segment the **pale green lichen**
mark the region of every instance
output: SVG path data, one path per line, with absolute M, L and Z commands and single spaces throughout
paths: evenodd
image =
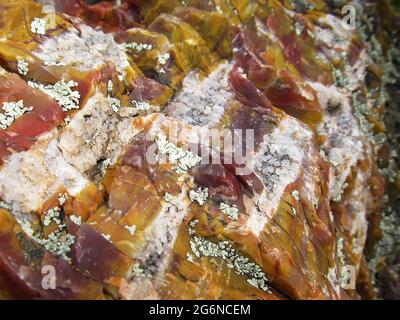
M 195 220 L 190 222 L 189 234 L 193 236 L 190 240 L 190 246 L 193 253 L 197 258 L 205 257 L 210 258 L 218 258 L 223 260 L 228 268 L 233 270 L 237 274 L 247 278 L 247 283 L 252 286 L 266 292 L 270 292 L 267 284 L 268 280 L 265 273 L 262 270 L 260 266 L 250 261 L 250 259 L 239 254 L 229 241 L 212 242 L 203 237 L 195 236 L 196 233 L 194 229 L 198 222 Z

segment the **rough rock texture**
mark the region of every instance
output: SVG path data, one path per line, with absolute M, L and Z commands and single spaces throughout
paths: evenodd
M 358 13 L 357 29 L 351 29 L 341 21 L 341 1 L 140 0 L 104 1 L 63 0 L 47 1 L 20 0 L 12 2 L 0 0 L 0 161 L 0 299 L 351 299 L 400 298 L 399 251 L 400 226 L 399 215 L 400 175 L 398 167 L 399 123 L 399 17 L 387 1 L 352 1 Z M 56 271 L 56 289 L 48 291 L 43 286 L 43 267 Z

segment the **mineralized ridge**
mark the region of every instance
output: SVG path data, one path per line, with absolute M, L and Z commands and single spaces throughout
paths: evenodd
M 342 9 L 349 1 L 291 0 L 133 0 L 111 1 L 55 0 L 0 0 L 0 299 L 393 299 L 400 298 L 399 251 L 400 227 L 399 114 L 400 16 L 390 1 L 350 1 L 355 25 L 348 24 Z M 55 271 L 56 288 L 48 291 L 43 283 L 43 269 Z

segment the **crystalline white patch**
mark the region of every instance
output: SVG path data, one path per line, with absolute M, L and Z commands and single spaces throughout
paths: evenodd
M 107 104 L 104 96 L 97 93 L 88 102 L 85 107 L 76 114 L 69 125 L 65 127 L 58 140 L 56 130 L 41 136 L 36 144 L 29 151 L 11 155 L 0 170 L 0 196 L 16 210 L 24 212 L 39 210 L 45 201 L 62 187 L 66 188 L 71 195 L 77 195 L 90 183 L 84 175 L 85 171 L 91 169 L 103 155 L 108 155 L 114 162 L 123 150 L 123 146 L 130 142 L 133 137 L 139 132 L 132 124 L 131 119 L 124 119 L 118 123 L 108 114 L 114 114 Z
M 52 131 L 40 137 L 31 150 L 11 155 L 6 161 L 0 170 L 0 197 L 12 206 L 14 210 L 18 211 L 27 212 L 39 210 L 45 201 L 52 195 L 62 186 L 62 182 L 54 176 L 47 166 L 45 159 L 45 151 L 50 140 L 55 136 L 56 132 Z
M 228 77 L 233 65 L 228 63 L 223 63 L 204 80 L 199 80 L 197 74 L 194 72 L 189 73 L 183 81 L 183 87 L 181 91 L 173 101 L 168 105 L 167 114 L 170 116 L 181 120 L 188 124 L 194 125 L 211 127 L 217 124 L 224 112 L 228 101 L 234 97 L 228 83 Z
M 353 36 L 353 32 L 352 31 L 345 28 L 342 19 L 330 14 L 326 14 L 319 18 L 318 22 L 324 24 L 328 25 L 331 28 L 335 35 L 344 41 L 350 41 Z
M 327 157 L 327 160 L 331 162 L 333 166 L 333 174 L 330 180 L 330 191 L 332 200 L 338 198 L 342 192 L 343 187 L 347 178 L 351 172 L 351 168 L 356 165 L 359 160 L 365 157 L 366 140 L 355 117 L 351 106 L 349 102 L 349 97 L 343 93 L 336 87 L 333 86 L 327 87 L 319 83 L 309 82 L 308 84 L 316 91 L 321 105 L 324 111 L 324 117 L 322 122 L 318 125 L 317 130 L 320 135 L 325 135 L 327 138 L 321 147 Z
M 351 105 L 351 100 L 350 91 L 358 87 L 358 83 L 363 80 L 365 73 L 365 66 L 368 58 L 365 52 L 362 52 L 355 66 L 345 68 L 346 78 L 349 79 L 349 84 L 342 90 L 334 86 L 327 87 L 318 83 L 309 83 L 316 91 L 325 114 L 323 121 L 317 128 L 318 134 L 328 137 L 321 147 L 327 157 L 327 160 L 333 164 L 333 168 L 330 173 L 330 184 L 329 186 L 331 199 L 339 201 L 346 186 L 346 180 L 352 172 L 352 168 L 357 166 L 359 160 L 372 158 L 372 148 L 368 138 L 363 131 Z M 368 224 L 366 216 L 373 204 L 372 202 L 374 198 L 371 194 L 368 185 L 369 172 L 364 173 L 358 170 L 355 180 L 353 190 L 346 200 L 346 205 L 353 221 L 350 233 L 354 249 L 353 253 L 359 257 L 354 267 L 358 268 L 362 252 L 365 244 L 367 232 Z
M 62 151 L 65 159 L 81 172 L 85 172 L 94 166 L 103 155 L 107 147 L 111 131 L 114 126 L 114 120 L 112 117 L 113 111 L 107 103 L 107 98 L 100 93 L 95 93 L 88 101 L 82 110 L 77 113 L 61 135 L 59 143 L 59 147 Z
M 45 161 L 48 167 L 52 174 L 58 178 L 63 184 L 70 194 L 74 196 L 80 193 L 90 182 L 74 167 L 65 160 L 61 151 L 57 145 L 58 141 L 55 139 L 50 142 L 48 147 L 46 151 Z
M 183 220 L 186 215 L 189 204 L 185 189 L 177 196 L 173 196 L 169 195 L 164 199 L 162 208 L 155 219 L 147 228 L 144 235 L 145 242 L 135 255 L 133 258 L 140 260 L 145 268 L 146 265 L 152 257 L 159 259 L 154 270 L 150 270 L 152 274 L 156 284 L 161 281 L 165 270 L 170 260 L 177 235 Z
M 150 129 L 147 135 L 149 140 L 154 140 L 165 134 L 165 132 L 168 132 L 168 142 L 175 144 L 192 145 L 192 147 L 188 149 L 197 155 L 198 152 L 193 145 L 199 144 L 199 143 L 206 144 L 205 142 L 210 138 L 210 129 L 207 127 L 195 126 L 187 125 L 182 121 L 174 118 L 168 117 L 160 113 L 156 114 L 142 117 L 140 118 L 148 122 L 148 119 L 152 119 Z M 218 132 L 219 137 L 219 129 L 214 132 Z
M 301 174 L 303 159 L 308 156 L 312 146 L 313 132 L 293 117 L 287 116 L 274 128 L 272 132 L 266 135 L 258 153 L 255 157 L 253 165 L 256 173 L 263 182 L 265 189 L 261 195 L 250 208 L 250 215 L 244 227 L 249 229 L 257 236 L 260 234 L 268 220 L 272 219 L 279 205 L 280 200 L 286 187 L 297 180 Z M 310 199 L 314 196 L 310 194 Z
M 128 59 L 125 50 L 124 45 L 116 43 L 112 34 L 106 34 L 101 31 L 97 31 L 90 27 L 83 24 L 79 26 L 80 31 L 73 29 L 60 34 L 53 38 L 49 38 L 44 41 L 34 53 L 39 58 L 46 64 L 51 65 L 70 65 L 78 68 L 81 70 L 88 70 L 96 68 L 107 63 L 111 63 L 115 66 L 117 71 L 120 75 L 124 75 L 124 71 L 129 65 Z
M 315 27 L 314 31 L 315 41 L 318 43 L 326 45 L 333 48 L 345 51 L 349 48 L 350 42 L 351 39 L 345 38 L 338 38 L 338 35 L 333 32 L 332 30 L 323 28 L 316 26 Z
M 316 25 L 311 34 L 315 39 L 316 43 L 320 45 L 322 44 L 322 50 L 326 56 L 335 59 L 340 59 L 344 58 L 340 55 L 347 53 L 349 49 L 353 36 L 353 32 L 344 28 L 342 22 L 342 20 L 332 15 L 328 14 L 320 18 L 318 22 L 321 26 Z

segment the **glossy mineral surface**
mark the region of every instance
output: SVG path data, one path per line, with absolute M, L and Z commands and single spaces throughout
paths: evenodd
M 92 5 L 82 0 L 35 1 L 31 0 L 0 1 L 0 299 L 347 299 L 395 297 L 399 263 L 396 248 L 400 235 L 396 214 L 400 185 L 396 153 L 398 129 L 385 115 L 398 114 L 399 92 L 399 17 L 386 1 L 353 1 L 361 25 L 354 30 L 342 22 L 341 1 L 303 0 L 141 0 L 101 1 Z M 47 290 L 42 278 L 48 269 L 56 273 L 55 289 Z M 391 282 L 390 291 L 383 284 Z

